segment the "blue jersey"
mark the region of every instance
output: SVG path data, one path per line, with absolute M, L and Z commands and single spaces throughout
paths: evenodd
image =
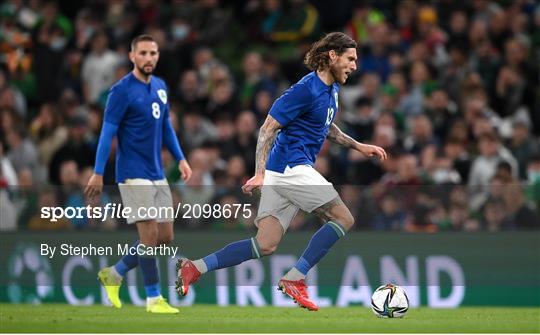
M 151 81 L 147 84 L 137 79 L 131 72 L 111 87 L 106 106 L 104 118 L 104 124 L 108 123 L 118 127 L 116 135 L 118 144 L 116 154 L 116 176 L 117 182 L 123 182 L 127 179 L 134 178 L 140 178 L 152 180 L 159 180 L 164 178 L 161 154 L 161 150 L 163 143 L 163 134 L 167 131 L 166 127 L 170 125 L 169 118 L 169 109 L 167 101 L 167 89 L 165 83 L 159 78 L 151 76 Z
M 314 165 L 316 157 L 320 151 L 338 109 L 338 102 L 339 84 L 327 85 L 317 76 L 316 72 L 311 72 L 290 88 L 279 98 L 274 103 L 269 114 L 283 126 L 278 134 L 272 148 L 267 161 L 266 169 L 277 172 L 283 173 L 287 166 L 292 167 L 305 164 Z

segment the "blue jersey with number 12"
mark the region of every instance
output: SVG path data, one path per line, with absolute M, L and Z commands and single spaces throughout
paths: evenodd
M 314 165 L 316 157 L 320 151 L 336 114 L 338 107 L 339 84 L 327 85 L 317 76 L 316 72 L 311 72 L 290 88 L 279 98 L 274 102 L 269 114 L 281 124 L 282 128 L 277 136 L 268 158 L 266 169 L 277 172 L 283 173 L 287 166 L 292 167 L 305 164 Z
M 133 73 L 129 73 L 114 85 L 110 90 L 105 110 L 104 121 L 118 126 L 117 137 L 118 144 L 116 154 L 116 178 L 118 182 L 123 182 L 127 179 L 134 178 L 140 178 L 152 180 L 159 180 L 164 178 L 161 156 L 161 150 L 163 142 L 163 132 L 169 117 L 169 108 L 167 102 L 167 89 L 165 83 L 155 76 L 151 76 L 150 83 L 146 84 L 135 77 Z

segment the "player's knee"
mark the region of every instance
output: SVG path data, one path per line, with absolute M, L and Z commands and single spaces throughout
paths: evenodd
M 258 241 L 260 252 L 263 256 L 267 256 L 273 254 L 277 249 L 278 243 L 276 243 L 269 241 Z
M 147 229 L 142 232 L 139 237 L 142 244 L 144 244 L 148 246 L 155 246 L 158 244 L 159 240 L 159 235 L 157 227 L 156 229 Z
M 355 220 L 354 216 L 347 210 L 347 211 L 342 213 L 337 219 L 337 220 L 347 231 L 351 229 L 354 226 Z
M 161 236 L 158 242 L 160 244 L 169 244 L 173 241 L 174 237 L 173 234 L 168 234 L 164 236 Z

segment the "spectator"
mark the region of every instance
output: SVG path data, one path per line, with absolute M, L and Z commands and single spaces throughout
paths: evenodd
M 482 209 L 482 213 L 483 225 L 484 229 L 490 232 L 497 232 L 503 230 L 512 230 L 515 228 L 514 226 L 506 214 L 507 210 L 504 201 L 500 198 L 492 198 L 486 203 Z
M 386 81 L 391 71 L 391 64 L 388 49 L 389 40 L 387 37 L 390 32 L 387 24 L 380 19 L 375 19 L 382 21 L 373 24 L 369 27 L 370 33 L 370 38 L 361 50 L 362 56 L 360 59 L 359 74 L 368 73 L 374 73 L 384 82 Z M 382 13 L 377 15 L 382 16 Z
M 508 144 L 508 148 L 516 159 L 519 170 L 519 178 L 524 181 L 527 177 L 527 165 L 532 156 L 540 153 L 539 141 L 533 137 L 531 137 L 530 130 L 531 125 L 527 120 L 520 118 L 514 118 L 512 136 Z
M 230 180 L 230 185 L 237 185 L 235 186 L 243 185 L 249 178 L 250 174 L 247 173 L 246 166 L 244 159 L 240 155 L 236 155 L 231 157 L 228 161 L 227 166 L 227 175 Z
M 257 142 L 256 132 L 258 127 L 255 115 L 250 111 L 242 111 L 236 119 L 236 132 L 233 138 L 225 143 L 222 144 L 222 155 L 226 160 L 235 155 L 240 155 L 243 159 L 248 174 L 253 174 L 255 167 L 255 154 Z
M 204 45 L 212 45 L 216 44 L 226 35 L 228 30 L 229 16 L 227 12 L 221 8 L 218 0 L 204 0 L 196 2 L 195 10 L 191 19 L 191 23 L 195 30 L 194 36 L 196 43 Z
M 373 107 L 373 103 L 371 99 L 367 97 L 361 97 L 356 100 L 354 114 L 344 117 L 348 132 L 352 137 L 361 142 L 365 142 L 372 138 L 375 121 L 378 117 L 378 114 Z
M 4 186 L 14 186 L 18 184 L 18 179 L 17 174 L 10 160 L 4 154 L 4 147 L 1 141 L 0 144 L 0 176 L 1 182 L 5 184 Z
M 378 99 L 380 91 L 380 79 L 378 75 L 374 73 L 364 73 L 361 78 L 359 84 L 348 88 L 345 86 L 342 91 L 341 98 L 343 101 L 343 108 L 347 111 L 355 110 L 355 104 L 359 98 L 363 97 L 370 100 L 373 108 L 378 109 L 379 106 Z
M 114 51 L 110 50 L 108 45 L 109 40 L 105 32 L 101 31 L 97 31 L 92 38 L 90 43 L 91 45 L 90 53 L 85 58 L 83 62 L 81 77 L 82 77 L 83 83 L 84 101 L 91 103 L 98 102 L 100 94 L 109 87 L 114 81 L 114 71 L 119 62 L 119 57 Z
M 240 107 L 235 95 L 235 90 L 234 83 L 227 67 L 222 65 L 216 65 L 211 68 L 209 79 L 210 88 L 209 95 L 209 99 L 205 110 L 205 114 L 210 120 L 215 122 L 218 119 L 224 117 L 234 118 L 239 111 Z
M 36 187 L 31 170 L 27 169 L 23 169 L 18 172 L 18 186 L 13 195 L 13 204 L 16 209 L 17 215 L 17 224 L 19 228 L 26 229 L 31 216 L 39 210 L 38 205 L 38 196 L 40 189 Z
M 47 1 L 41 9 L 41 18 L 34 29 L 33 36 L 33 41 L 34 45 L 33 56 L 34 62 L 33 67 L 36 78 L 38 101 L 42 103 L 57 100 L 60 87 L 59 77 L 61 73 L 62 63 L 65 49 L 72 33 L 72 26 L 68 19 L 59 13 L 57 3 L 53 1 Z
M 438 142 L 433 133 L 433 126 L 429 118 L 425 114 L 422 114 L 410 117 L 409 117 L 411 133 L 404 141 L 404 148 L 410 153 L 415 155 L 419 155 L 426 146 L 433 145 L 438 145 Z
M 6 130 L 6 141 L 8 146 L 8 150 L 6 156 L 12 164 L 15 171 L 19 171 L 26 168 L 31 170 L 36 180 L 40 182 L 44 180 L 44 172 L 40 163 L 38 152 L 34 144 L 30 139 L 26 137 L 26 131 L 20 126 Z
M 12 109 L 22 118 L 26 117 L 27 111 L 27 102 L 25 97 L 19 88 L 13 85 L 9 84 L 6 72 L 0 69 L 0 109 Z
M 424 148 L 420 156 L 423 170 L 423 173 L 426 174 L 426 179 L 431 181 L 436 184 L 457 184 L 462 182 L 460 175 L 453 167 L 452 160 L 441 152 L 438 152 L 435 145 L 429 145 Z
M 408 216 L 405 223 L 404 231 L 412 233 L 433 233 L 437 231 L 437 226 L 430 221 L 429 213 L 429 208 L 423 205 L 416 205 Z
M 447 141 L 445 142 L 443 150 L 444 152 L 444 156 L 451 161 L 452 168 L 459 173 L 460 179 L 463 183 L 469 180 L 469 173 L 471 165 L 471 158 L 465 147 L 464 142 L 454 137 L 449 137 Z
M 383 14 L 378 10 L 369 6 L 368 4 L 359 2 L 355 4 L 352 11 L 352 19 L 345 24 L 345 32 L 361 45 L 369 44 L 373 39 L 370 35 L 373 26 L 383 22 L 385 18 Z
M 540 229 L 540 219 L 531 206 L 527 203 L 522 185 L 515 179 L 511 178 L 506 182 L 503 196 L 508 214 L 508 219 L 512 225 L 519 229 L 525 230 L 530 229 Z
M 15 231 L 17 228 L 17 214 L 15 208 L 12 203 L 7 191 L 7 183 L 2 174 L 0 174 L 0 201 L 2 204 L 2 211 L 0 211 L 0 231 L 4 232 L 9 231 Z
M 517 177 L 517 162 L 510 152 L 501 144 L 497 135 L 493 133 L 483 133 L 479 139 L 479 147 L 480 155 L 473 161 L 469 177 L 468 183 L 471 194 L 471 205 L 473 209 L 478 209 L 482 198 L 486 195 L 489 183 L 495 172 L 497 166 L 501 161 L 505 161 L 511 165 L 513 175 Z
M 394 190 L 400 194 L 402 194 L 402 199 L 400 199 L 406 208 L 412 208 L 416 201 L 416 196 L 419 189 L 422 184 L 419 173 L 417 157 L 411 154 L 403 154 L 398 158 L 397 167 L 397 172 L 384 175 L 381 180 L 382 184 L 386 187 L 387 192 Z
M 527 167 L 527 186 L 525 194 L 528 201 L 532 203 L 536 207 L 538 215 L 540 215 L 540 154 L 531 157 Z
M 95 153 L 91 146 L 87 141 L 86 137 L 87 129 L 87 119 L 82 116 L 75 116 L 67 120 L 69 135 L 67 142 L 54 153 L 49 166 L 49 180 L 54 185 L 58 185 L 61 183 L 60 176 L 60 168 L 63 162 L 72 160 L 76 162 L 79 169 L 94 165 L 94 161 Z
M 427 96 L 425 107 L 426 114 L 429 118 L 433 126 L 434 135 L 440 140 L 447 138 L 448 127 L 458 116 L 457 104 L 450 100 L 447 92 L 440 88 L 436 88 Z
M 68 138 L 68 129 L 62 125 L 60 113 L 55 105 L 51 103 L 46 103 L 41 106 L 39 113 L 33 120 L 30 126 L 30 133 L 33 139 L 37 144 L 41 163 L 48 167 L 54 153 L 65 144 Z
M 247 108 L 251 107 L 253 102 L 251 100 L 255 95 L 257 90 L 260 90 L 259 85 L 261 85 L 265 78 L 263 76 L 263 60 L 260 53 L 253 51 L 245 54 L 242 62 L 243 76 L 239 91 L 240 101 L 242 108 Z
M 449 37 L 449 44 L 458 45 L 468 47 L 468 42 L 467 33 L 469 26 L 469 19 L 465 10 L 459 9 L 453 11 L 450 15 L 448 31 Z
M 416 61 L 412 63 L 409 74 L 411 85 L 409 93 L 404 97 L 398 109 L 406 115 L 416 115 L 423 112 L 424 100 L 424 89 L 426 84 L 430 79 L 430 74 L 426 63 L 422 61 Z
M 391 194 L 386 194 L 380 202 L 380 211 L 374 218 L 370 223 L 372 229 L 380 231 L 385 230 L 389 230 L 400 231 L 404 229 L 406 217 L 406 213 L 401 207 L 400 201 L 395 195 Z
M 218 136 L 216 126 L 196 111 L 188 110 L 184 112 L 183 119 L 183 128 L 182 132 L 183 138 L 182 145 L 185 145 L 188 152 L 200 146 L 205 142 L 209 140 L 215 140 Z
M 79 187 L 80 177 L 79 168 L 77 164 L 74 160 L 66 160 L 61 163 L 59 172 L 60 184 L 58 188 L 57 198 L 60 204 L 65 205 L 68 198 L 69 198 L 77 192 Z
M 204 109 L 207 103 L 204 96 L 202 92 L 205 88 L 202 87 L 200 80 L 196 71 L 192 69 L 188 69 L 182 73 L 180 78 L 179 85 L 177 91 L 177 98 L 182 110 L 187 111 L 185 112 L 201 113 Z

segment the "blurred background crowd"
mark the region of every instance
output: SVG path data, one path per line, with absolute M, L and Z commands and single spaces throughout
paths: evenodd
M 176 163 L 165 150 L 163 158 L 176 203 L 257 203 L 239 193 L 240 187 L 253 173 L 257 131 L 277 96 L 308 72 L 301 62 L 311 43 L 329 31 L 343 31 L 359 42 L 358 70 L 341 89 L 337 125 L 357 140 L 386 148 L 390 158 L 383 163 L 326 142 L 314 168 L 338 187 L 343 199 L 357 218 L 356 229 L 388 230 L 414 232 L 540 229 L 540 5 L 534 0 L 494 1 L 482 0 L 458 1 L 248 0 L 244 1 L 206 0 L 115 0 L 75 1 L 11 0 L 0 4 L 0 201 L 2 205 L 2 230 L 27 229 L 119 229 L 127 225 L 110 220 L 105 225 L 86 218 L 59 221 L 53 224 L 39 217 L 41 206 L 86 206 L 89 201 L 80 192 L 92 173 L 108 88 L 132 69 L 128 55 L 131 38 L 141 33 L 151 34 L 160 46 L 160 59 L 155 73 L 168 84 L 172 122 L 195 175 L 186 185 L 180 181 Z M 253 229 L 252 220 L 185 221 L 179 218 L 177 228 Z M 318 224 L 312 216 L 300 214 L 290 230 L 311 229 Z M 119 200 L 113 185 L 92 202 L 93 206 Z M 114 185 L 114 144 L 105 176 L 105 184 Z

